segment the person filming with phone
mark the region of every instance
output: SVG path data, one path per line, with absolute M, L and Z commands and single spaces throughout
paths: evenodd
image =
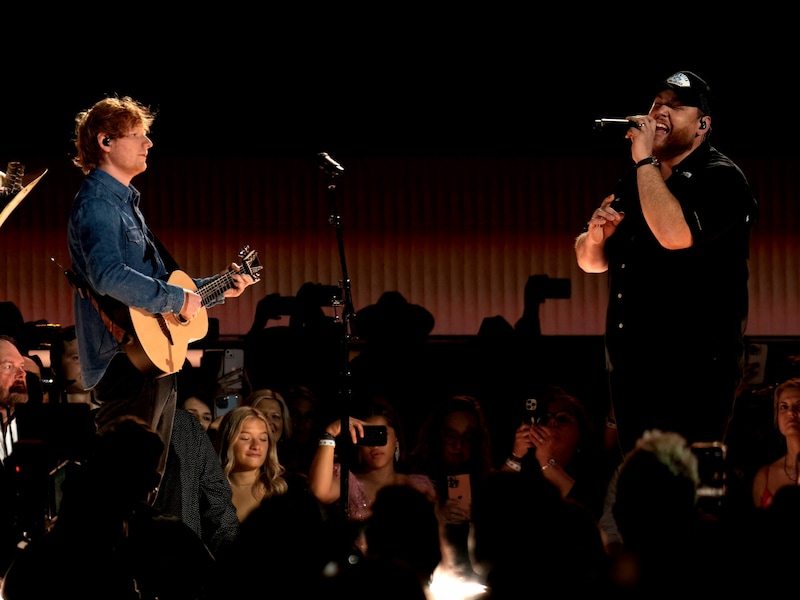
M 606 482 L 610 476 L 609 468 L 604 464 L 601 439 L 593 417 L 583 402 L 576 396 L 558 385 L 545 385 L 536 395 L 537 408 L 533 411 L 526 411 L 523 423 L 515 430 L 511 453 L 500 470 L 505 471 L 536 470 L 559 491 L 561 497 L 580 504 L 598 520 L 602 513 Z
M 346 460 L 349 467 L 348 478 L 348 501 L 345 527 L 348 537 L 354 544 L 353 549 L 364 553 L 366 549 L 362 532 L 363 523 L 371 516 L 371 508 L 380 489 L 390 485 L 408 485 L 424 492 L 432 502 L 436 502 L 437 496 L 435 487 L 431 479 L 425 474 L 407 474 L 405 466 L 405 440 L 399 417 L 394 407 L 386 400 L 377 397 L 370 400 L 364 411 L 356 412 L 363 418 L 349 417 L 349 432 L 342 433 L 342 420 L 338 419 L 330 423 L 323 432 L 309 471 L 309 490 L 323 505 L 330 506 L 339 501 L 341 496 L 342 461 Z M 343 435 L 349 435 L 353 445 L 344 444 Z M 333 511 L 341 517 L 345 511 Z

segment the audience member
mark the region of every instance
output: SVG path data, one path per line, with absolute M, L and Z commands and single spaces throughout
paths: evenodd
M 239 522 L 232 498 L 231 486 L 223 470 L 210 438 L 200 422 L 186 410 L 178 408 L 175 414 L 167 461 L 163 478 L 154 502 L 154 507 L 164 512 L 181 518 L 203 541 L 216 557 L 235 539 L 238 532 Z
M 759 468 L 753 479 L 752 488 L 752 497 L 754 506 L 764 508 L 771 504 L 777 490 L 787 486 L 797 486 L 800 467 L 797 460 L 800 453 L 800 378 L 792 378 L 783 382 L 774 390 L 773 415 L 775 429 L 780 433 L 785 453 L 776 460 Z
M 311 465 L 309 476 L 309 490 L 323 505 L 330 506 L 339 501 L 342 496 L 343 486 L 342 480 L 343 462 L 347 470 L 347 504 L 339 503 L 337 511 L 333 511 L 333 515 L 344 520 L 347 541 L 344 551 L 365 550 L 361 527 L 370 515 L 378 490 L 389 485 L 408 485 L 424 492 L 433 502 L 438 502 L 435 486 L 429 477 L 423 474 L 409 474 L 405 465 L 405 437 L 400 420 L 394 407 L 385 398 L 373 397 L 363 409 L 356 407 L 355 414 L 362 418 L 347 417 L 349 428 L 348 432 L 341 431 L 342 419 L 335 420 L 326 427 Z M 358 439 L 364 437 L 364 426 L 376 426 L 386 427 L 386 443 L 382 446 L 358 445 Z
M 445 398 L 432 408 L 419 431 L 417 443 L 410 455 L 411 470 L 429 476 L 436 486 L 440 513 L 444 522 L 444 533 L 447 544 L 446 555 L 449 569 L 458 577 L 472 579 L 474 575 L 469 557 L 468 544 L 471 516 L 471 489 L 492 470 L 492 445 L 488 426 L 480 404 L 473 396 L 458 395 Z
M 208 433 L 213 421 L 213 407 L 207 401 L 202 399 L 196 395 L 191 395 L 184 399 L 179 403 L 179 407 L 185 410 L 195 418 L 196 418 L 205 432 L 211 437 Z
M 0 574 L 4 573 L 17 553 L 17 544 L 24 539 L 24 529 L 18 519 L 17 479 L 11 458 L 17 438 L 16 422 L 14 416 L 16 405 L 27 402 L 27 383 L 24 373 L 24 364 L 23 357 L 12 338 L 0 334 L 0 421 L 2 440 L 0 447 Z
M 537 403 L 535 410 L 525 411 L 526 419 L 516 430 L 511 454 L 501 469 L 516 471 L 534 469 L 541 472 L 547 480 L 557 488 L 562 498 L 580 503 L 597 519 L 601 517 L 607 482 L 611 473 L 605 466 L 602 443 L 591 415 L 580 400 L 559 386 L 544 386 L 535 399 Z
M 684 437 L 677 433 L 648 430 L 637 442 L 635 448 L 626 455 L 617 476 L 612 513 L 622 541 L 621 551 L 615 552 L 610 581 L 612 589 L 632 597 L 674 597 L 689 593 L 714 592 L 721 584 L 726 547 L 720 523 L 702 518 L 697 506 L 697 488 L 700 482 L 697 457 Z
M 602 593 L 607 583 L 609 563 L 595 519 L 582 505 L 562 499 L 557 488 L 546 481 L 539 470 L 507 471 L 498 470 L 491 473 L 475 487 L 473 498 L 473 517 L 470 547 L 474 568 L 487 588 L 483 598 L 494 600 L 520 598 L 520 590 L 528 590 L 531 595 L 570 597 Z
M 375 304 L 366 306 L 358 312 L 353 322 L 354 337 L 362 341 L 358 354 L 349 361 L 352 388 L 356 396 L 381 395 L 394 404 L 407 432 L 417 431 L 430 403 L 443 395 L 445 381 L 435 367 L 436 361 L 431 360 L 427 342 L 435 323 L 433 315 L 421 305 L 411 304 L 399 291 L 388 291 L 383 293 Z M 436 388 L 440 381 L 442 388 Z
M 23 354 L 25 366 L 28 394 L 28 403 L 38 405 L 50 403 L 49 390 L 49 386 L 45 385 L 45 381 L 51 379 L 50 374 L 50 369 L 44 367 L 41 357 L 37 354 Z
M 436 506 L 424 492 L 407 485 L 393 484 L 379 489 L 372 507 L 372 515 L 367 519 L 364 532 L 367 559 L 391 562 L 410 568 L 416 576 L 422 588 L 428 591 L 434 573 L 441 562 L 443 557 L 442 549 L 443 535 L 442 525 Z
M 322 507 L 308 491 L 298 486 L 290 485 L 286 493 L 265 498 L 240 525 L 238 536 L 230 548 L 219 560 L 222 588 L 218 598 L 264 598 L 287 599 L 322 598 L 326 596 L 319 593 L 324 572 L 329 565 L 335 565 L 338 559 L 336 539 L 340 532 L 327 521 Z M 266 570 L 270 576 L 266 579 L 257 573 L 243 573 L 243 565 L 252 565 Z
M 218 436 L 218 455 L 224 472 L 232 488 L 232 497 L 238 519 L 242 522 L 267 498 L 284 494 L 290 488 L 283 476 L 285 470 L 278 460 L 277 445 L 273 436 L 270 423 L 265 415 L 259 410 L 250 406 L 240 406 L 223 415 Z
M 501 315 L 483 318 L 476 335 L 464 344 L 463 354 L 457 361 L 453 378 L 460 383 L 458 390 L 468 390 L 481 404 L 492 438 L 492 465 L 502 465 L 512 448 L 506 435 L 509 430 L 519 425 L 519 410 L 524 404 L 531 382 L 539 381 L 542 362 L 538 360 L 527 360 L 528 350 L 524 349 L 520 337 L 509 322 Z
M 773 461 L 785 453 L 786 447 L 782 436 L 775 425 L 774 394 L 776 385 L 752 381 L 748 375 L 759 367 L 750 362 L 745 368 L 745 376 L 741 381 L 737 389 L 733 415 L 725 438 L 726 452 L 726 476 L 725 513 L 748 512 L 753 506 L 753 483 L 756 472 L 763 466 Z
M 749 519 L 738 519 L 737 523 L 743 526 L 734 530 L 729 538 L 723 541 L 733 549 L 724 554 L 728 561 L 723 572 L 715 573 L 717 580 L 728 587 L 716 586 L 717 592 L 752 590 L 758 590 L 759 594 L 782 594 L 794 587 L 797 562 L 797 553 L 790 542 L 800 535 L 800 487 L 792 485 L 779 488 L 775 493 L 772 502 L 764 508 L 754 508 L 748 513 Z M 716 552 L 717 548 L 710 548 L 709 553 Z
M 285 396 L 290 412 L 292 427 L 292 437 L 286 441 L 282 461 L 287 470 L 299 473 L 308 474 L 317 446 L 318 440 L 328 422 L 318 395 L 311 389 L 303 385 L 293 385 L 286 389 Z
M 244 404 L 259 409 L 267 418 L 272 428 L 275 440 L 278 444 L 279 457 L 281 447 L 280 443 L 292 437 L 292 424 L 288 406 L 284 398 L 279 392 L 267 388 L 263 388 L 252 391 L 245 399 Z
M 124 417 L 109 424 L 96 439 L 96 446 L 84 469 L 66 483 L 60 514 L 51 530 L 45 535 L 30 542 L 11 565 L 3 582 L 2 597 L 9 600 L 57 598 L 69 593 L 88 600 L 156 598 L 167 600 L 200 600 L 215 585 L 216 569 L 213 557 L 195 533 L 178 518 L 165 515 L 147 504 L 149 493 L 159 482 L 158 466 L 162 452 L 162 443 L 158 435 L 137 418 Z
M 2 417 L 2 444 L 0 444 L 0 460 L 4 461 L 12 454 L 17 438 L 17 427 L 14 417 L 16 404 L 28 403 L 28 387 L 25 366 L 25 358 L 18 348 L 15 340 L 5 335 L 0 335 L 0 417 Z
M 65 403 L 85 403 L 90 405 L 92 409 L 99 408 L 99 404 L 94 401 L 93 392 L 85 389 L 81 368 L 80 356 L 78 350 L 78 343 L 74 324 L 59 329 L 52 341 L 50 348 L 50 363 L 53 376 L 53 396 L 51 401 Z
M 12 340 L 22 356 L 25 365 L 26 383 L 28 394 L 28 402 L 32 404 L 41 404 L 49 401 L 47 388 L 43 383 L 45 369 L 41 359 L 38 355 L 30 353 L 35 345 L 35 323 L 25 321 L 22 313 L 17 305 L 10 301 L 0 302 L 0 334 Z

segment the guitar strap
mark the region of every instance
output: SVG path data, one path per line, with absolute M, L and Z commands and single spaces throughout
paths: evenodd
M 100 315 L 107 329 L 120 344 L 125 345 L 131 342 L 133 329 L 129 315 L 123 304 L 107 296 L 102 296 L 96 293 L 88 283 L 73 270 L 65 269 L 64 272 L 70 284 L 74 288 L 81 298 L 89 297 L 93 305 Z M 153 232 L 150 230 L 154 247 L 159 254 L 168 273 L 179 269 L 178 264 Z M 160 319 L 159 326 L 172 344 L 172 338 L 162 316 L 158 315 Z
M 129 327 L 124 327 L 119 323 L 126 323 L 130 326 L 130 319 L 121 318 L 124 313 L 122 304 L 111 298 L 97 294 L 86 281 L 73 270 L 65 269 L 64 273 L 70 284 L 81 298 L 89 297 L 93 305 L 100 315 L 106 327 L 120 344 L 125 345 L 130 341 Z

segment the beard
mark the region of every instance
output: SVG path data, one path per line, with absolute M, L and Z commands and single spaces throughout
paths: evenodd
M 12 393 L 9 395 L 10 405 L 14 406 L 17 404 L 24 404 L 28 402 L 29 397 L 26 391 L 25 393 Z
M 694 131 L 690 131 L 682 132 L 673 130 L 668 137 L 660 147 L 653 149 L 658 151 L 658 156 L 663 160 L 674 158 L 692 149 L 695 139 L 695 135 Z
M 9 409 L 13 409 L 16 404 L 22 404 L 27 403 L 29 398 L 26 384 L 22 381 L 17 383 L 13 384 L 6 395 L 0 397 L 0 406 L 3 406 Z

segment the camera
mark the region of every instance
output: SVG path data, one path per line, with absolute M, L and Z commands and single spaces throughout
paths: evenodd
M 357 445 L 360 446 L 381 447 L 387 445 L 387 427 L 382 425 L 363 425 L 364 432 L 364 436 L 362 437 L 357 436 Z
M 524 424 L 536 424 L 541 418 L 541 411 L 539 408 L 539 400 L 534 397 L 530 397 L 525 400 L 523 419 Z
M 236 394 L 227 394 L 227 395 L 216 396 L 214 403 L 214 417 L 215 419 L 223 416 L 235 408 L 240 405 L 240 396 Z

